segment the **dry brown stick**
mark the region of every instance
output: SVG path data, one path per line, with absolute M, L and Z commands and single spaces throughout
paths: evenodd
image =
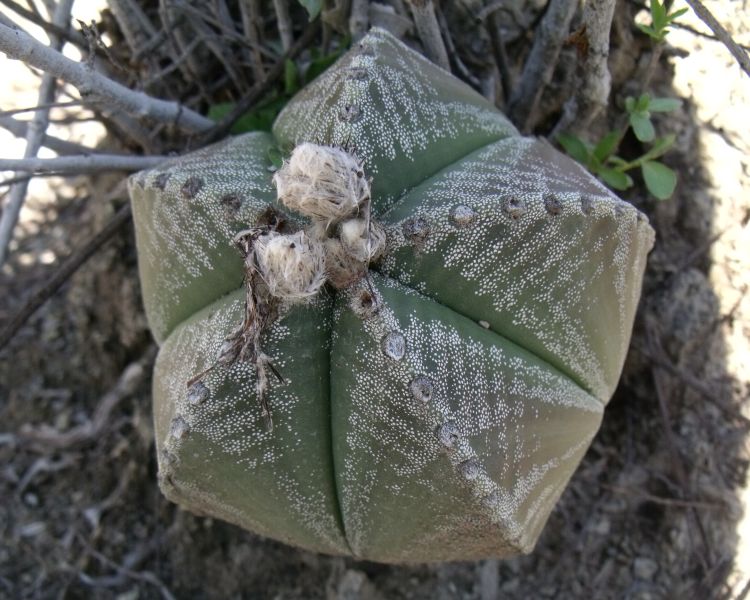
M 546 86 L 550 81 L 564 42 L 568 35 L 571 20 L 577 6 L 577 0 L 550 0 L 545 13 L 535 31 L 534 42 L 523 69 L 520 82 L 512 92 L 508 107 L 508 113 L 511 119 L 523 132 L 527 132 L 530 126 L 530 119 Z
M 262 81 L 266 78 L 266 74 L 259 48 L 261 46 L 260 37 L 257 26 L 260 21 L 260 11 L 256 0 L 240 0 L 239 4 L 244 32 L 250 43 L 251 66 L 256 83 Z
M 28 191 L 28 182 L 24 181 L 17 184 L 11 189 L 0 218 L 0 267 L 4 264 L 7 257 L 8 248 L 17 222 Z M 28 125 L 24 155 L 24 159 L 34 159 L 38 153 L 49 125 L 49 108 L 44 108 L 35 112 Z M 42 77 L 38 93 L 38 104 L 47 105 L 55 102 L 57 83 L 55 78 L 46 72 Z M 55 9 L 52 20 L 57 27 L 64 27 L 69 25 L 72 8 L 73 0 L 61 0 Z M 48 49 L 54 52 L 60 52 L 65 44 L 63 39 L 54 35 L 50 35 L 50 44 Z
M 750 76 L 750 57 L 746 51 L 739 47 L 730 34 L 713 15 L 700 0 L 686 0 L 687 3 L 701 20 L 711 29 L 716 36 L 727 48 L 737 61 L 746 74 Z
M 352 0 L 349 22 L 349 29 L 353 42 L 357 42 L 366 34 L 369 23 L 369 16 L 368 12 L 369 4 L 368 0 Z
M 587 43 L 586 55 L 583 64 L 579 65 L 580 70 L 573 94 L 564 104 L 562 114 L 550 137 L 556 138 L 558 134 L 570 130 L 576 133 L 586 131 L 595 118 L 605 109 L 608 104 L 611 86 L 611 76 L 607 63 L 609 55 L 610 35 L 616 0 L 587 0 L 583 10 L 583 25 Z
M 504 41 L 502 35 L 502 23 L 498 10 L 493 10 L 488 16 L 485 26 L 489 34 L 495 60 L 500 76 L 502 91 L 502 95 L 501 106 L 508 102 L 510 95 L 515 87 L 515 79 L 512 74 L 510 68 Z
M 750 420 L 738 411 L 733 413 L 730 409 L 719 402 L 716 397 L 716 388 L 713 388 L 708 384 L 695 377 L 676 366 L 663 352 L 659 356 L 635 344 L 634 344 L 633 348 L 640 353 L 655 365 L 663 369 L 671 375 L 677 378 L 685 384 L 699 393 L 718 408 L 728 420 L 735 421 L 739 421 L 744 424 L 750 424 Z M 713 383 L 718 384 L 715 380 Z
M 638 489 L 617 486 L 601 483 L 601 487 L 622 495 L 632 495 L 647 501 L 667 506 L 671 506 L 687 508 L 695 508 L 715 510 L 719 510 L 726 509 L 724 505 L 718 503 L 714 503 L 692 500 L 665 497 L 653 495 Z
M 317 19 L 308 25 L 304 33 L 295 42 L 291 49 L 282 56 L 266 74 L 263 79 L 257 82 L 239 101 L 230 113 L 226 116 L 204 135 L 200 136 L 198 146 L 202 146 L 218 140 L 228 134 L 235 122 L 241 117 L 258 101 L 265 95 L 283 74 L 286 61 L 294 58 L 313 41 L 318 31 L 320 19 Z
M 687 473 L 683 462 L 673 433 L 667 401 L 667 392 L 663 377 L 659 371 L 660 367 L 654 365 L 651 369 L 659 406 L 659 410 L 662 421 L 668 448 L 672 461 L 674 472 L 684 493 L 689 487 Z M 712 553 L 706 532 L 701 518 L 696 509 L 692 508 L 691 513 L 696 524 L 706 556 L 699 554 L 703 564 L 704 570 L 708 570 L 708 566 L 712 560 Z M 646 333 L 648 344 L 653 350 L 655 354 L 659 354 L 661 346 L 657 338 L 655 323 L 647 323 Z
M 135 0 L 108 0 L 108 6 L 120 29 L 131 52 L 134 53 L 156 35 L 157 31 L 153 24 Z
M 446 70 L 450 72 L 450 64 L 447 51 L 443 40 L 432 0 L 407 0 L 410 7 L 414 22 L 420 39 L 424 48 L 426 56 L 436 64 Z
M 5 52 L 9 57 L 23 61 L 32 66 L 70 83 L 79 89 L 84 100 L 102 104 L 128 114 L 173 124 L 187 131 L 200 132 L 209 130 L 213 124 L 211 120 L 188 108 L 177 103 L 158 99 L 130 89 L 72 60 L 38 42 L 23 31 L 0 24 L 0 51 Z
M 283 51 L 286 52 L 293 46 L 293 37 L 292 22 L 289 11 L 288 0 L 273 0 L 274 9 L 277 19 L 277 26 L 282 44 Z
M 131 220 L 131 209 L 129 204 L 125 204 L 103 228 L 86 242 L 81 248 L 68 257 L 58 270 L 37 290 L 33 294 L 25 304 L 10 320 L 0 333 L 0 350 L 4 347 L 14 336 L 34 313 L 39 308 L 89 259 L 96 251 L 113 238 L 114 234 Z
M 91 419 L 85 423 L 76 426 L 67 431 L 61 432 L 55 428 L 47 425 L 39 427 L 24 426 L 21 430 L 19 436 L 20 441 L 38 444 L 46 448 L 61 450 L 97 440 L 106 428 L 111 414 L 122 401 L 134 393 L 147 377 L 156 352 L 155 347 L 151 346 L 138 360 L 130 364 L 125 368 L 115 384 L 97 403 L 95 411 Z
M 73 101 L 50 102 L 37 104 L 37 106 L 17 108 L 8 110 L 0 111 L 0 117 L 3 117 L 30 112 L 36 112 L 47 109 L 54 108 L 63 108 L 76 106 L 77 107 L 83 104 L 81 100 L 71 100 Z
M 437 6 L 435 10 L 439 25 L 443 33 L 443 38 L 451 60 L 455 66 L 457 71 L 464 80 L 476 89 L 481 89 L 481 83 L 477 77 L 473 75 L 461 59 L 454 43 L 447 20 L 441 9 Z
M 89 155 L 73 155 L 46 159 L 42 158 L 0 159 L 0 172 L 8 170 L 41 173 L 50 172 L 71 174 L 88 173 L 107 171 L 137 171 L 155 166 L 167 159 L 167 156 L 143 156 L 123 154 L 93 154 Z
M 60 155 L 83 154 L 96 152 L 96 150 L 81 145 L 76 143 L 63 140 L 45 133 L 42 137 L 42 146 L 49 148 Z M 28 121 L 18 120 L 11 117 L 4 117 L 0 116 L 0 126 L 19 138 L 26 138 L 28 127 Z
M 64 40 L 74 44 L 83 50 L 88 50 L 88 44 L 84 37 L 80 32 L 56 25 L 47 21 L 36 13 L 25 8 L 12 0 L 0 0 L 0 4 L 4 5 L 24 19 L 38 26 L 50 35 L 55 35 Z

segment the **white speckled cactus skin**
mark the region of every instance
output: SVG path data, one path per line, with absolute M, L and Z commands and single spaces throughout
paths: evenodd
M 307 549 L 393 563 L 504 557 L 530 551 L 556 502 L 599 427 L 603 410 L 616 386 L 627 349 L 653 231 L 644 216 L 543 141 L 520 137 L 507 120 L 480 96 L 384 32 L 375 30 L 288 105 L 275 124 L 274 135 L 254 133 L 236 137 L 130 178 L 145 306 L 152 329 L 161 346 L 154 376 L 154 408 L 161 486 L 167 496 L 185 507 Z M 253 367 L 243 364 L 214 369 L 189 390 L 186 382 L 214 363 L 223 341 L 243 318 L 242 259 L 231 246 L 232 235 L 254 222 L 275 198 L 266 150 L 276 142 L 287 150 L 304 141 L 355 149 L 372 181 L 373 214 L 385 228 L 388 242 L 383 258 L 369 271 L 379 310 L 372 310 L 364 282 L 339 292 L 327 287 L 310 304 L 285 308 L 265 336 L 264 346 L 287 382 L 271 386 L 269 397 L 275 428 L 267 432 L 255 395 Z

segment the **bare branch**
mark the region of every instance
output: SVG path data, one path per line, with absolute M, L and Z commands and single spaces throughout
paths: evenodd
M 10 241 L 28 190 L 28 180 L 17 183 L 11 189 L 8 199 L 0 216 L 0 267 L 5 262 Z M 24 158 L 33 159 L 37 155 L 49 124 L 49 107 L 35 112 L 34 116 L 28 125 L 26 136 L 26 147 L 24 153 Z M 45 73 L 40 84 L 38 99 L 39 104 L 49 104 L 54 102 L 56 93 L 56 79 Z M 73 0 L 61 0 L 57 6 L 53 18 L 53 23 L 57 26 L 63 28 L 69 25 Z M 64 40 L 50 33 L 50 51 L 59 52 L 64 44 Z
M 96 150 L 84 146 L 55 137 L 45 133 L 42 137 L 41 145 L 48 148 L 61 155 L 80 154 L 92 153 Z M 11 117 L 5 116 L 0 116 L 0 126 L 19 138 L 25 138 L 27 135 L 29 122 L 17 120 Z
M 295 42 L 291 49 L 281 57 L 267 73 L 262 80 L 258 81 L 239 101 L 230 113 L 217 123 L 214 128 L 206 133 L 199 141 L 199 145 L 207 144 L 219 139 L 228 133 L 236 121 L 267 93 L 284 72 L 286 60 L 293 59 L 314 40 L 319 28 L 319 18 L 310 23 L 305 31 Z
M 493 10 L 488 16 L 485 26 L 489 34 L 495 60 L 499 72 L 502 91 L 502 97 L 497 105 L 502 106 L 507 102 L 512 90 L 515 90 L 515 79 L 510 69 L 503 34 L 502 23 L 498 11 Z
M 130 222 L 131 216 L 130 204 L 125 204 L 107 224 L 104 228 L 87 241 L 83 246 L 68 258 L 61 266 L 31 297 L 25 304 L 10 320 L 0 333 L 0 350 L 8 343 L 35 312 L 50 298 L 54 295 L 57 291 L 97 250 L 113 238 L 113 236 L 121 227 Z
M 750 75 L 750 57 L 747 52 L 740 48 L 729 33 L 718 21 L 700 0 L 686 0 L 687 3 L 701 20 L 711 29 L 716 36 L 727 48 L 735 58 L 747 75 Z
M 46 425 L 39 428 L 33 428 L 27 425 L 22 428 L 19 436 L 22 441 L 37 443 L 49 448 L 60 449 L 65 449 L 97 440 L 106 430 L 111 414 L 123 400 L 135 393 L 147 377 L 156 353 L 154 347 L 150 346 L 138 360 L 128 365 L 123 371 L 115 385 L 99 400 L 92 419 L 65 432 L 61 432 L 53 427 Z
M 142 118 L 149 118 L 159 122 L 172 123 L 189 132 L 203 132 L 214 126 L 212 121 L 196 112 L 175 102 L 164 101 L 130 89 L 92 70 L 87 69 L 85 65 L 68 59 L 60 53 L 41 44 L 23 31 L 0 24 L 0 50 L 11 58 L 21 60 L 32 66 L 70 83 L 78 89 L 84 101 L 98 103 L 103 107 L 113 107 L 129 114 Z
M 571 20 L 577 6 L 577 0 L 550 0 L 545 14 L 536 30 L 533 46 L 524 66 L 520 82 L 511 95 L 508 113 L 512 121 L 524 132 L 528 130 L 530 118 L 546 85 L 550 82 L 562 46 L 568 35 Z
M 352 0 L 350 17 L 349 20 L 349 30 L 353 41 L 357 42 L 364 36 L 367 31 L 369 23 L 369 16 L 368 14 L 369 4 L 368 0 Z
M 157 35 L 156 29 L 148 17 L 134 0 L 109 0 L 108 5 L 131 51 L 135 53 L 151 39 Z
M 5 117 L 17 114 L 20 114 L 28 112 L 35 112 L 51 108 L 58 108 L 77 107 L 82 105 L 81 100 L 71 100 L 73 101 L 57 102 L 50 102 L 37 104 L 36 106 L 30 107 L 26 107 L 0 111 L 0 117 Z
M 251 65 L 254 77 L 258 81 L 262 81 L 265 76 L 265 72 L 259 47 L 261 46 L 259 33 L 256 25 L 260 20 L 260 11 L 258 5 L 257 0 L 240 0 L 239 4 L 240 8 L 244 33 L 250 43 L 251 61 Z
M 40 27 L 49 35 L 53 35 L 60 39 L 74 44 L 84 50 L 89 47 L 84 37 L 80 32 L 56 25 L 48 22 L 42 18 L 36 13 L 25 8 L 12 0 L 0 0 L 0 4 L 4 5 L 24 19 Z
M 441 35 L 440 29 L 435 12 L 432 0 L 408 0 L 418 34 L 428 58 L 447 71 L 450 71 L 450 65 L 446 48 Z
M 289 11 L 288 0 L 273 0 L 274 8 L 276 15 L 278 29 L 282 44 L 283 51 L 286 52 L 290 49 L 293 43 L 292 23 Z
M 54 172 L 58 174 L 67 174 L 90 173 L 106 171 L 136 171 L 154 167 L 169 158 L 165 156 L 144 156 L 109 154 L 91 154 L 59 157 L 46 159 L 33 157 L 18 159 L 0 159 L 0 171 L 20 171 L 38 173 Z
M 611 77 L 607 63 L 609 55 L 610 35 L 616 0 L 588 0 L 584 6 L 583 17 L 584 34 L 587 39 L 586 59 L 581 66 L 580 75 L 573 95 L 568 99 L 563 108 L 563 114 L 552 132 L 551 137 L 570 129 L 579 132 L 587 128 L 598 115 L 608 104 L 611 85 Z

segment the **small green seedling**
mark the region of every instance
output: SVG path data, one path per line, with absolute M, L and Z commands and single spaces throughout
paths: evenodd
M 637 27 L 644 33 L 653 39 L 657 43 L 663 42 L 666 36 L 669 32 L 669 27 L 674 24 L 674 21 L 689 9 L 683 8 L 669 13 L 665 2 L 660 4 L 659 0 L 650 0 L 650 12 L 652 20 L 651 25 L 637 24 Z
M 647 94 L 643 94 L 638 98 L 628 97 L 625 102 L 625 107 L 628 114 L 628 124 L 639 141 L 653 145 L 641 156 L 629 161 L 620 157 L 615 154 L 626 131 L 610 131 L 595 144 L 590 144 L 569 133 L 560 134 L 557 139 L 568 155 L 575 159 L 612 188 L 621 191 L 632 187 L 633 181 L 627 171 L 640 167 L 646 187 L 653 196 L 660 200 L 668 199 L 673 194 L 677 179 L 674 171 L 656 159 L 665 154 L 674 143 L 676 135 L 672 134 L 657 139 L 651 117 L 652 112 L 668 112 L 679 108 L 681 104 L 679 100 L 671 98 L 652 98 Z
M 625 107 L 629 117 L 629 123 L 632 128 L 635 135 L 640 142 L 653 142 L 655 139 L 655 130 L 651 118 L 651 113 L 656 112 L 670 112 L 678 109 L 681 105 L 681 101 L 673 98 L 652 98 L 647 94 L 642 94 L 639 98 L 627 97 L 625 101 Z

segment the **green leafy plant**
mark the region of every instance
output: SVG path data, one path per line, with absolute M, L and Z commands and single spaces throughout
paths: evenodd
M 657 160 L 667 152 L 674 143 L 676 137 L 672 134 L 657 139 L 650 113 L 675 111 L 681 104 L 680 100 L 669 98 L 652 98 L 647 94 L 642 94 L 639 98 L 627 97 L 625 103 L 625 107 L 628 114 L 628 124 L 639 141 L 653 144 L 644 154 L 631 160 L 626 160 L 616 154 L 625 132 L 621 131 L 611 131 L 594 144 L 590 144 L 569 132 L 558 135 L 557 140 L 569 156 L 575 159 L 612 188 L 621 191 L 632 187 L 634 182 L 628 171 L 640 168 L 647 190 L 660 201 L 672 197 L 677 181 L 677 177 L 673 170 Z
M 638 28 L 658 43 L 663 42 L 669 32 L 669 28 L 677 18 L 686 13 L 688 9 L 684 8 L 671 12 L 667 12 L 666 2 L 662 3 L 657 0 L 650 0 L 649 8 L 652 21 L 650 25 L 637 24 Z
M 530 552 L 556 502 L 597 431 L 623 366 L 653 232 L 645 216 L 610 192 L 578 164 L 539 139 L 524 137 L 482 96 L 382 30 L 374 30 L 328 71 L 298 92 L 274 121 L 271 132 L 249 132 L 170 161 L 129 178 L 144 303 L 151 329 L 160 346 L 153 379 L 154 420 L 161 490 L 183 507 L 310 550 L 393 563 L 474 559 Z M 271 175 L 278 148 L 295 148 L 280 172 Z M 246 323 L 269 323 L 246 345 Z M 359 253 L 355 270 L 329 260 L 353 255 Z M 273 418 L 273 430 L 265 427 L 263 397 Z M 274 378 L 252 365 L 274 363 Z M 282 303 L 303 290 L 310 301 Z M 325 252 L 308 254 L 316 235 Z

